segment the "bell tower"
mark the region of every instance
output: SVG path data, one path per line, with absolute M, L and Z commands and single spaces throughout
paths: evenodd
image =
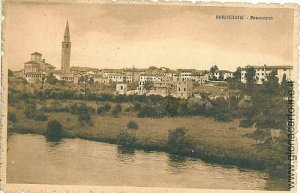
M 64 37 L 62 44 L 62 54 L 61 65 L 61 69 L 62 73 L 70 73 L 70 65 L 71 47 L 70 37 L 69 28 L 68 21 L 67 21 L 65 30 Z

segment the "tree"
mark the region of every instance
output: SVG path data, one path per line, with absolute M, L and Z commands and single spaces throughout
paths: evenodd
M 228 78 L 227 80 L 229 88 L 230 89 L 240 89 L 241 87 L 241 67 L 239 67 L 236 69 L 237 70 L 233 72 L 233 76 L 232 78 Z
M 211 79 L 215 80 L 217 78 L 213 75 L 217 72 L 218 72 L 219 68 L 215 65 L 210 68 Z
M 233 71 L 233 79 L 237 81 L 241 81 L 241 67 L 238 67 L 234 73 Z
M 14 72 L 12 70 L 8 69 L 8 75 L 9 77 L 13 77 L 14 76 Z
M 152 89 L 153 88 L 153 84 L 149 81 L 145 81 L 144 85 L 144 89 L 148 91 Z
M 177 115 L 177 113 L 179 105 L 179 101 L 175 98 L 171 96 L 168 96 L 165 98 L 164 107 L 163 107 L 169 116 L 173 116 L 172 117 Z
M 245 79 L 246 77 L 246 92 L 247 94 L 251 94 L 253 90 L 254 86 L 256 82 L 255 75 L 256 75 L 256 71 L 255 71 L 254 67 L 250 66 L 248 66 L 246 70 Z
M 92 76 L 91 78 L 89 78 L 88 82 L 91 86 L 94 82 L 94 80 Z
M 88 124 L 89 123 L 91 119 L 91 115 L 88 113 L 81 113 L 80 115 L 79 113 L 78 120 L 81 124 L 82 125 Z
M 128 89 L 131 90 L 136 90 L 139 85 L 138 86 L 138 82 L 133 82 L 129 84 L 128 85 Z
M 55 85 L 56 84 L 58 80 L 53 74 L 54 73 L 50 73 L 50 74 L 46 76 L 46 82 L 49 84 Z
M 50 141 L 57 141 L 61 140 L 61 139 L 63 136 L 63 128 L 60 122 L 59 122 L 55 120 L 51 120 L 53 121 L 49 121 L 47 124 L 45 135 L 47 140 Z
M 287 83 L 287 78 L 285 73 L 284 72 L 283 76 L 280 86 L 283 96 L 288 96 L 288 92 L 290 89 L 290 87 Z
M 60 85 L 65 86 L 67 82 L 66 80 L 59 80 L 56 82 Z
M 219 71 L 219 76 L 218 80 L 224 81 L 222 80 L 224 80 L 224 76 L 222 71 Z
M 121 131 L 117 136 L 117 144 L 120 145 L 124 146 L 125 147 L 132 147 L 134 146 L 137 139 L 136 139 L 135 135 L 126 131 Z
M 213 74 L 215 73 L 220 69 L 215 65 L 210 68 L 210 73 Z
M 150 65 L 149 70 L 153 71 L 158 69 L 158 67 L 152 66 L 151 67 Z
M 275 69 L 274 68 L 268 76 L 267 75 L 267 80 L 263 83 L 264 89 L 265 94 L 267 95 L 276 96 L 280 94 L 280 90 L 279 89 L 280 85 L 279 84 L 279 80 L 277 76 L 277 70 Z
M 287 140 L 286 126 L 287 128 L 286 110 L 282 107 L 286 106 L 286 100 L 285 102 L 281 95 L 281 92 L 278 91 L 279 89 L 278 79 L 276 75 L 278 73 L 274 69 L 268 76 L 266 81 L 264 82 L 262 86 L 257 86 L 251 96 L 252 106 L 248 108 L 248 113 L 247 111 L 246 118 L 247 122 L 244 123 L 251 125 L 254 124 L 256 129 L 250 136 L 259 142 L 257 146 L 257 150 L 266 157 L 264 159 L 267 164 L 267 166 L 273 176 L 277 176 L 286 177 L 286 172 L 289 166 L 289 163 L 285 157 L 286 147 L 288 143 Z
M 25 107 L 25 113 L 24 111 L 26 118 L 32 119 L 35 115 L 36 107 L 35 103 L 31 103 L 33 104 L 27 104 Z
M 103 114 L 111 110 L 111 105 L 109 103 L 105 103 L 104 105 L 97 108 L 97 114 Z
M 8 112 L 8 121 L 10 121 L 14 123 L 17 122 L 17 118 L 16 114 L 12 113 L 13 112 Z
M 48 116 L 46 115 L 41 111 L 40 111 L 36 113 L 33 118 L 35 121 L 44 121 L 48 120 Z
M 170 150 L 170 151 L 174 152 L 178 152 L 183 149 L 186 148 L 190 147 L 190 138 L 187 134 L 187 131 L 189 131 L 185 128 L 177 128 L 173 130 L 169 130 L 168 135 L 168 139 L 167 144 Z
M 122 111 L 122 108 L 120 104 L 118 104 L 114 106 L 111 112 L 114 117 L 115 115 L 115 117 L 119 115 Z

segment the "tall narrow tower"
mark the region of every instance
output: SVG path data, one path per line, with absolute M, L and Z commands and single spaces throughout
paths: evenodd
M 71 47 L 70 37 L 69 28 L 68 21 L 67 21 L 65 30 L 64 39 L 62 43 L 62 52 L 61 69 L 62 73 L 70 73 L 70 65 Z

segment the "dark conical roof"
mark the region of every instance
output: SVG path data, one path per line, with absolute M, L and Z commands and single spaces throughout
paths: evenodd
M 68 19 L 67 21 L 65 31 L 64 38 L 64 42 L 70 42 L 70 35 L 69 28 Z

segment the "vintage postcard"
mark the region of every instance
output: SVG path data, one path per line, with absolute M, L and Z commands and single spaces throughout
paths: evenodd
M 298 57 L 299 15 L 298 5 L 294 4 L 236 4 L 135 1 L 90 1 L 80 0 L 70 1 L 8 0 L 3 2 L 2 44 L 3 55 L 2 59 L 1 100 L 1 189 L 5 192 L 78 192 L 86 193 L 99 192 L 103 193 L 140 192 L 202 192 L 281 191 L 296 192 L 297 144 Z

